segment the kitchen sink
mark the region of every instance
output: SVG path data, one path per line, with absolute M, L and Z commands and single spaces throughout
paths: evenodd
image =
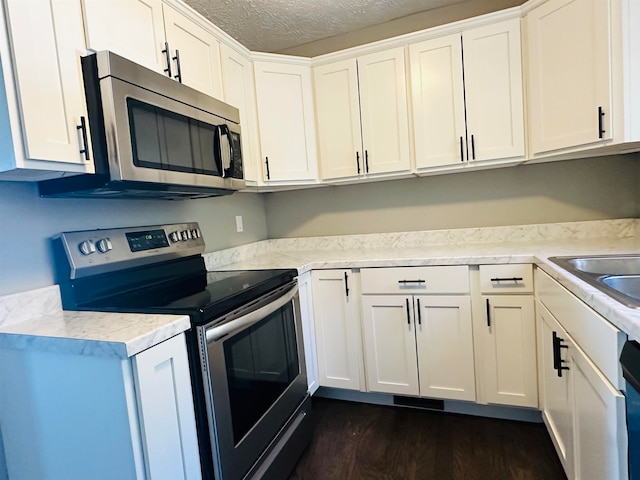
M 613 255 L 607 256 L 559 257 L 550 257 L 549 260 L 574 275 L 580 278 L 622 304 L 634 308 L 640 308 L 640 255 Z

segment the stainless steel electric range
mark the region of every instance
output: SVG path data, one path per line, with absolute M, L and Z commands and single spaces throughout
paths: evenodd
M 206 271 L 203 255 L 205 245 L 198 223 L 177 224 L 61 233 L 53 242 L 64 309 L 125 312 L 188 314 L 192 327 L 186 334 L 203 479 L 223 480 L 258 479 L 286 479 L 311 437 L 310 402 L 307 388 L 296 270 Z

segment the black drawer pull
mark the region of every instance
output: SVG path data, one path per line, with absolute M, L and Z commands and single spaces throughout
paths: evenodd
M 415 283 L 420 284 L 425 283 L 425 280 L 420 280 L 420 279 L 418 280 L 399 280 L 398 283 L 403 285 Z
M 552 333 L 553 359 L 553 367 L 557 372 L 558 377 L 562 377 L 562 370 L 570 370 L 570 368 L 563 365 L 566 361 L 561 358 L 561 349 L 566 349 L 570 348 L 566 345 L 563 345 L 564 339 L 558 336 L 554 330 Z
M 498 277 L 494 278 L 491 278 L 490 281 L 493 282 L 497 282 L 508 281 L 517 282 L 525 280 L 522 278 L 524 277 Z
M 406 303 L 407 321 L 408 325 L 410 326 L 411 323 L 410 314 L 409 300 L 410 299 L 406 298 Z

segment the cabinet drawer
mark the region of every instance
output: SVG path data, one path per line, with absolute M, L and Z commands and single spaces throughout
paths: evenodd
M 366 268 L 361 270 L 361 285 L 363 294 L 462 294 L 469 292 L 469 277 L 468 266 L 458 266 L 407 267 L 389 268 Z
M 479 269 L 480 273 L 480 282 L 481 292 L 490 294 L 509 293 L 519 294 L 528 293 L 533 293 L 533 269 L 531 264 L 504 264 L 502 265 L 480 265 Z

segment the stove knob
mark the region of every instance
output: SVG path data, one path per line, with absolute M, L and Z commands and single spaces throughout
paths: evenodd
M 188 230 L 183 230 L 181 233 L 182 242 L 190 239 L 191 237 L 191 232 Z
M 89 240 L 85 240 L 79 244 L 79 249 L 82 255 L 89 255 L 95 252 L 96 250 L 95 246 L 93 242 Z
M 169 238 L 172 243 L 176 243 L 176 242 L 180 241 L 180 236 L 178 232 L 176 231 L 174 231 L 169 234 Z
M 191 231 L 191 235 L 193 239 L 197 239 L 201 237 L 199 230 L 197 229 L 192 229 Z
M 113 247 L 112 243 L 109 238 L 104 238 L 95 243 L 97 248 L 101 253 L 105 253 L 113 249 Z

